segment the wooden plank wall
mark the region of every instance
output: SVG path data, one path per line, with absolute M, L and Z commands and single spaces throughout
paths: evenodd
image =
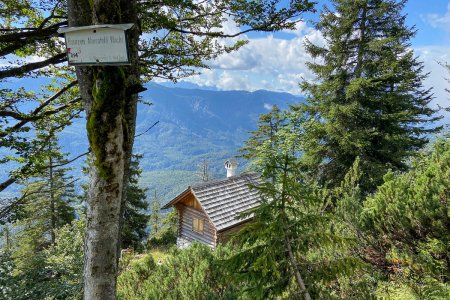
M 181 213 L 180 214 L 180 235 L 185 238 L 192 241 L 198 241 L 214 248 L 216 245 L 216 234 L 215 229 L 206 216 L 203 212 L 192 207 L 186 206 L 183 205 L 180 209 Z M 195 217 L 204 220 L 204 227 L 203 234 L 196 232 L 192 230 L 193 218 Z
M 227 243 L 232 236 L 234 234 L 241 230 L 243 227 L 247 225 L 249 221 L 248 221 L 238 225 L 237 225 L 221 232 L 217 233 L 217 243 L 219 243 L 223 244 Z

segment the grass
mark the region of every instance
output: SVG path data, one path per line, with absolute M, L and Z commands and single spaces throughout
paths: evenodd
M 165 262 L 165 261 L 172 255 L 168 254 L 167 250 L 159 248 L 155 248 L 150 250 L 149 253 L 157 264 L 161 264 Z

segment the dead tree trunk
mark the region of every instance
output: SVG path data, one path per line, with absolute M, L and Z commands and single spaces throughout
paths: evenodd
M 120 227 L 123 208 L 127 177 L 134 138 L 137 98 L 133 88 L 139 84 L 139 79 L 137 45 L 139 36 L 139 29 L 135 27 L 130 30 L 128 38 L 131 66 L 107 66 L 77 67 L 76 71 L 87 119 L 87 130 L 93 163 L 90 169 L 90 180 L 87 204 L 87 224 L 85 246 L 84 285 L 84 299 L 115 299 L 116 283 L 120 242 Z M 112 1 L 100 0 L 68 0 L 69 26 L 77 26 L 103 24 L 137 23 L 136 0 L 116 0 Z

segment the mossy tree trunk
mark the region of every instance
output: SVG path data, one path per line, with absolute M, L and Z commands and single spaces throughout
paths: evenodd
M 123 211 L 125 193 L 134 136 L 136 112 L 137 95 L 132 92 L 134 86 L 139 85 L 139 79 L 137 45 L 139 36 L 139 30 L 136 25 L 129 31 L 129 51 L 131 62 L 131 66 L 107 66 L 77 67 L 76 71 L 87 117 L 87 130 L 92 156 L 93 165 L 90 171 L 90 181 L 87 205 L 87 228 L 85 244 L 84 287 L 84 299 L 115 299 L 117 266 L 119 255 L 121 215 Z M 130 23 L 137 24 L 136 0 L 116 0 L 112 1 L 98 0 L 68 0 L 69 26 L 80 26 L 98 24 L 111 24 Z

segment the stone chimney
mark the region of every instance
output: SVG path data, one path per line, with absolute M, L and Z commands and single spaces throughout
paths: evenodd
M 230 159 L 226 161 L 225 161 L 224 165 L 227 171 L 227 178 L 231 177 L 236 175 L 237 163 L 238 162 L 234 159 Z

